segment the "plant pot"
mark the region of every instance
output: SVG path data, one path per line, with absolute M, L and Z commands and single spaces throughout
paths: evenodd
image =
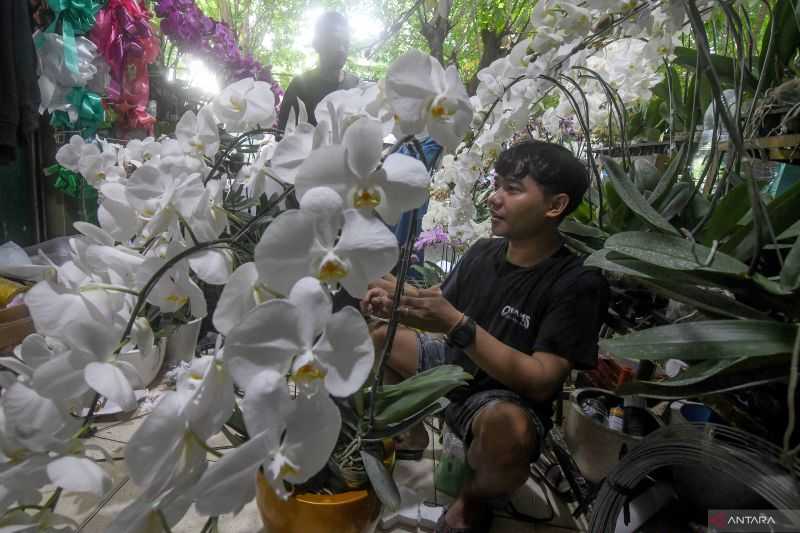
M 371 533 L 375 528 L 380 517 L 381 505 L 373 490 L 358 490 L 332 495 L 300 494 L 291 496 L 285 501 L 277 496 L 259 470 L 257 477 L 257 490 L 256 499 L 260 514 L 265 526 L 265 533 Z
M 265 527 L 265 533 L 374 533 L 380 518 L 382 505 L 372 489 L 356 490 L 330 495 L 308 494 L 295 494 L 284 500 L 278 497 L 267 482 L 260 469 L 256 481 L 256 502 Z M 384 442 L 384 465 L 392 471 L 395 463 L 394 441 L 387 438 Z
M 124 352 L 120 354 L 119 359 L 127 362 L 134 366 L 141 378 L 143 387 L 148 388 L 159 374 L 165 359 L 165 343 L 163 340 L 157 343 L 155 349 L 150 357 L 143 357 L 139 349 L 135 349 Z
M 618 399 L 618 404 L 622 406 L 622 399 L 607 390 L 595 388 L 584 388 L 573 391 L 570 395 L 564 419 L 564 438 L 575 462 L 584 478 L 594 483 L 600 483 L 619 461 L 623 446 L 630 450 L 641 442 L 644 437 L 625 434 L 600 423 L 584 413 L 580 405 L 584 399 L 601 396 Z M 662 426 L 663 422 L 647 409 L 648 417 L 645 430 L 646 434 Z
M 168 336 L 166 347 L 166 361 L 169 363 L 176 363 L 180 361 L 190 362 L 194 358 L 203 319 L 199 318 L 190 322 L 175 329 L 173 333 Z

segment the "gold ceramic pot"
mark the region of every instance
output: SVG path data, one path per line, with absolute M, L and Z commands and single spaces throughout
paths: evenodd
M 256 499 L 259 511 L 265 526 L 265 533 L 371 533 L 375 530 L 381 514 L 381 503 L 372 489 L 350 491 L 333 495 L 301 494 L 292 495 L 285 501 L 277 496 L 259 469 L 256 482 L 257 488 Z M 392 471 L 395 462 L 394 443 L 390 438 L 384 441 L 384 464 Z
M 333 495 L 301 494 L 291 496 L 285 501 L 276 496 L 260 471 L 257 476 L 257 503 L 265 528 L 265 533 L 369 533 L 373 531 L 380 515 L 380 503 L 372 490 L 357 490 Z

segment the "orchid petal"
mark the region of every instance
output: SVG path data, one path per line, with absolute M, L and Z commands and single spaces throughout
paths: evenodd
M 296 281 L 310 273 L 309 253 L 315 240 L 314 217 L 297 210 L 283 212 L 271 223 L 263 234 L 255 249 L 255 263 L 257 267 L 260 279 L 264 280 L 269 287 L 283 294 L 287 294 Z
M 231 330 L 242 321 L 246 314 L 260 302 L 256 298 L 256 285 L 258 281 L 258 273 L 255 263 L 249 262 L 237 268 L 231 275 L 222 292 L 213 316 L 213 323 L 218 332 L 228 335 Z
M 326 368 L 325 387 L 333 395 L 339 397 L 345 397 L 354 393 L 363 385 L 372 369 L 374 361 L 374 345 L 371 339 L 366 323 L 359 312 L 351 307 L 346 307 L 331 316 L 326 326 L 325 337 L 332 348 L 331 352 L 315 351 L 320 363 Z
M 284 374 L 271 369 L 266 369 L 253 377 L 246 392 L 242 407 L 245 425 L 249 434 L 254 435 L 265 434 L 265 446 L 275 449 L 280 443 L 280 439 L 288 416 L 292 413 L 294 405 L 291 401 L 286 380 Z
M 311 124 L 301 123 L 297 127 L 294 133 L 282 139 L 277 145 L 271 161 L 273 170 L 277 176 L 285 182 L 291 184 L 295 183 L 295 178 L 298 169 L 312 151 L 314 133 L 315 129 Z
M 280 372 L 286 372 L 290 358 L 302 349 L 302 341 L 297 324 L 303 319 L 292 304 L 285 300 L 272 300 L 254 308 L 241 323 L 231 330 L 226 340 L 225 355 L 231 373 L 239 386 L 247 390 L 250 380 L 262 370 L 271 369 Z
M 87 384 L 98 393 L 106 397 L 118 405 L 125 411 L 131 411 L 135 409 L 137 404 L 135 395 L 130 383 L 121 370 L 114 365 L 109 363 L 91 362 L 86 367 L 84 371 L 84 376 Z
M 295 182 L 298 198 L 302 198 L 309 189 L 321 186 L 329 187 L 337 192 L 346 201 L 348 192 L 356 183 L 357 177 L 352 174 L 347 162 L 348 155 L 346 148 L 338 144 L 320 147 L 312 152 L 297 170 Z
M 381 184 L 387 199 L 381 202 L 375 209 L 387 224 L 395 224 L 399 222 L 400 216 L 403 212 L 420 207 L 428 199 L 430 178 L 428 172 L 423 163 L 411 157 L 401 154 L 392 154 L 384 161 L 383 168 L 385 179 Z
M 289 300 L 297 309 L 299 316 L 304 317 L 298 322 L 299 334 L 304 346 L 311 347 L 314 340 L 322 331 L 332 312 L 332 302 L 329 294 L 322 286 L 318 279 L 311 277 L 306 277 L 299 280 L 292 289 L 289 295 Z
M 232 272 L 233 264 L 233 257 L 231 252 L 227 250 L 208 249 L 199 252 L 189 257 L 188 261 L 191 268 L 198 278 L 206 283 L 214 285 L 222 285 L 228 282 Z
M 342 143 L 347 149 L 347 160 L 349 167 L 354 174 L 363 178 L 369 176 L 376 168 L 380 161 L 383 137 L 381 124 L 376 120 L 364 117 L 359 119 L 347 128 Z
M 85 458 L 70 456 L 64 456 L 51 461 L 47 466 L 47 473 L 52 483 L 68 491 L 90 493 L 94 494 L 99 497 L 111 490 L 112 480 L 108 474 L 92 460 Z
M 254 498 L 256 486 L 254 479 L 259 466 L 265 461 L 268 452 L 265 434 L 255 435 L 242 445 L 227 453 L 207 470 L 195 489 L 195 505 L 198 512 L 204 515 L 218 515 L 228 513 L 238 513 L 246 503 L 250 502 Z
M 396 263 L 399 253 L 397 241 L 393 233 L 377 218 L 362 214 L 359 210 L 349 209 L 344 212 L 346 221 L 340 239 L 335 248 L 336 253 L 350 261 L 351 265 L 348 275 L 341 280 L 342 285 L 353 297 L 362 298 L 366 293 L 368 283 L 388 273 Z
M 293 444 L 302 445 L 297 447 L 291 457 L 298 467 L 297 472 L 286 475 L 285 479 L 290 482 L 296 484 L 305 482 L 317 473 L 325 466 L 333 451 L 338 440 L 341 428 L 341 411 L 326 393 L 319 393 L 310 398 L 300 395 L 292 401 L 294 405 L 294 412 L 287 418 L 285 444 L 290 450 Z
M 93 360 L 77 353 L 66 352 L 52 359 L 35 370 L 31 384 L 43 397 L 61 401 L 69 400 L 80 396 L 90 389 L 84 378 L 84 367 Z

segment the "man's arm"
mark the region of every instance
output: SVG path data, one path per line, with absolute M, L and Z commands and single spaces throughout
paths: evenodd
M 572 367 L 570 361 L 556 354 L 545 352 L 535 352 L 531 355 L 517 350 L 500 341 L 481 327 L 477 325 L 475 341 L 466 351 L 472 360 L 491 377 L 519 394 L 535 402 L 549 401 L 561 388 Z

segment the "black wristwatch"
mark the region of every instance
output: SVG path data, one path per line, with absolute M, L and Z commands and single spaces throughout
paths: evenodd
M 466 349 L 474 343 L 476 332 L 476 324 L 474 320 L 465 315 L 461 320 L 447 335 L 447 343 L 451 346 L 464 350 Z

